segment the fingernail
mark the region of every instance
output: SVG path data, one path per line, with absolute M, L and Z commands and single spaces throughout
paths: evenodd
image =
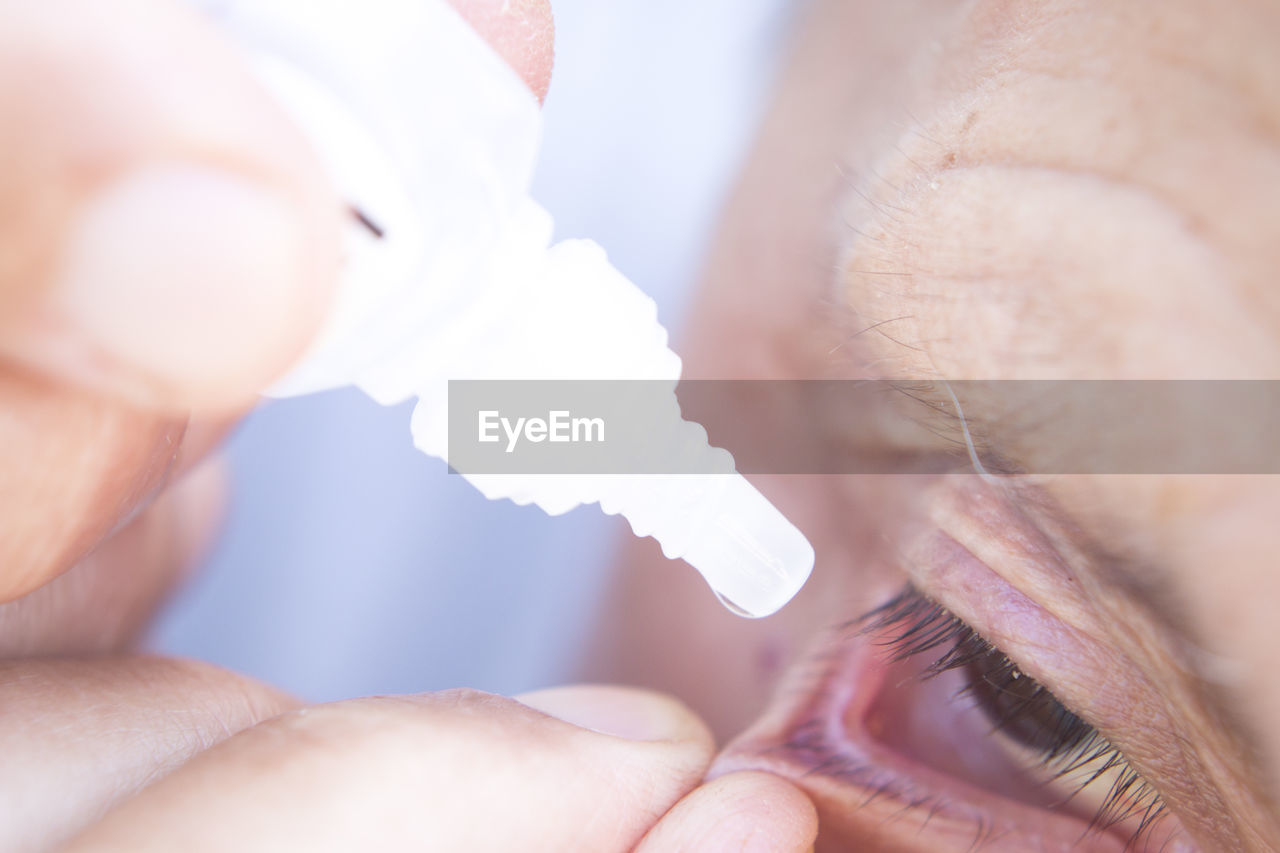
M 687 707 L 673 699 L 647 690 L 608 686 L 574 686 L 537 691 L 516 697 L 523 704 L 564 721 L 599 733 L 639 741 L 669 741 L 709 737 L 704 725 Z
M 192 396 L 200 402 L 247 396 L 271 380 L 300 344 L 292 330 L 311 328 L 297 319 L 306 310 L 309 267 L 304 219 L 283 195 L 236 174 L 176 164 L 151 166 L 116 180 L 89 200 L 69 230 L 60 273 L 47 305 L 55 332 L 45 354 L 52 368 L 108 390 L 159 398 Z

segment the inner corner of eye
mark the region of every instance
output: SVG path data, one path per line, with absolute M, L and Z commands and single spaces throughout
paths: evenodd
M 951 781 L 948 797 L 990 805 L 994 801 L 1006 816 L 1032 808 L 1060 815 L 1063 831 L 1123 836 L 1128 842 L 1147 832 L 1165 816 L 1162 801 L 1099 731 L 1057 699 L 1053 693 L 942 605 L 910 586 L 857 622 L 857 636 L 871 648 L 868 684 L 875 684 L 874 695 L 855 705 L 844 721 L 852 736 L 870 739 L 894 756 L 903 768 L 922 767 Z

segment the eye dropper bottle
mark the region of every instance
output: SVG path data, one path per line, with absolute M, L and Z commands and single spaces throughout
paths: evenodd
M 680 418 L 673 388 L 681 370 L 652 301 L 609 264 L 595 243 L 574 239 L 551 245 L 552 219 L 528 194 L 541 135 L 541 113 L 533 95 L 516 74 L 444 0 L 196 0 L 242 47 L 261 79 L 313 143 L 352 211 L 343 280 L 321 338 L 291 374 L 269 392 L 289 396 L 354 384 L 386 406 L 415 397 L 419 400 L 411 424 L 415 446 L 449 462 L 448 384 L 450 380 L 663 380 L 672 383 L 671 412 L 654 447 L 730 461 L 721 474 L 514 475 L 459 472 L 490 498 L 538 505 L 553 516 L 588 502 L 624 516 L 638 535 L 657 538 L 667 557 L 689 561 L 733 611 L 755 618 L 771 614 L 787 603 L 808 579 L 815 556 L 806 538 L 733 468 L 729 454 L 708 446 L 705 430 Z

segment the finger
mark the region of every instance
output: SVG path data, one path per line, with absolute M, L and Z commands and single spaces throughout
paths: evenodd
M 50 317 L 48 272 L 59 245 L 55 226 L 74 215 L 82 196 L 111 164 L 131 163 L 156 147 L 194 145 L 197 155 L 237 164 L 227 151 L 237 149 L 266 175 L 283 159 L 293 166 L 295 159 L 272 154 L 269 140 L 258 147 L 252 129 L 226 126 L 238 83 L 230 81 L 227 95 L 207 95 L 187 77 L 199 77 L 192 58 L 155 57 L 160 44 L 131 45 L 132 31 L 144 12 L 169 9 L 157 19 L 182 18 L 181 32 L 204 31 L 159 0 L 134 0 L 110 6 L 71 0 L 64 4 L 7 5 L 0 18 L 0 152 L 6 159 L 0 174 L 0 444 L 6 456 L 0 483 L 0 602 L 12 601 L 73 566 L 155 493 L 177 466 L 202 454 L 184 447 L 184 419 L 155 414 L 81 393 L 2 363 L 5 351 L 123 394 L 130 388 L 156 403 L 111 360 L 92 356 L 91 375 L 82 376 L 73 362 L 45 359 L 80 337 L 76 327 Z M 485 18 L 485 30 L 508 41 L 550 39 L 550 15 L 494 15 Z M 27 61 L 47 67 L 34 75 L 60 79 L 58 84 L 28 95 L 3 70 Z M 233 362 L 247 349 L 238 324 L 236 336 L 218 340 L 211 352 L 219 362 Z M 110 100 L 115 86 L 133 87 L 129 73 L 149 78 L 136 85 L 160 90 L 125 93 L 125 105 Z M 525 74 L 550 72 L 550 50 L 522 61 Z M 180 313 L 162 320 L 161 327 L 178 331 L 186 348 L 202 347 L 201 337 L 180 333 Z M 18 105 L 29 111 L 56 104 L 61 113 L 19 120 Z M 21 50 L 5 48 L 23 28 L 31 31 Z M 88 22 L 109 13 L 109 20 L 100 31 L 85 32 Z M 216 313 L 198 318 L 201 329 L 215 329 Z M 175 69 L 145 67 L 150 60 L 173 62 Z M 139 32 L 163 32 L 164 23 L 151 22 Z M 229 140 L 204 140 L 204 132 L 229 134 Z M 84 15 L 68 15 L 68 8 L 85 4 Z M 271 126 L 255 133 L 271 137 Z M 486 3 L 465 4 L 477 11 Z
M 318 325 L 338 263 L 339 205 L 303 139 L 247 71 L 245 64 L 222 35 L 186 3 L 169 0 L 61 0 L 43 3 L 8 3 L 0 15 L 0 230 L 0 350 L 12 358 L 147 404 L 169 407 L 219 407 L 241 404 L 290 363 Z
M 818 825 L 816 810 L 806 795 L 793 785 L 777 776 L 759 772 L 739 772 L 720 777 L 696 789 L 675 805 L 646 836 L 635 853 L 803 853 L 812 849 L 817 837 Z
M 209 665 L 160 659 L 128 658 L 73 661 L 31 661 L 0 663 L 0 797 L 0 850 L 21 852 L 52 849 L 112 806 L 207 748 L 264 719 L 296 706 L 296 702 L 272 689 Z
M 681 705 L 656 694 L 618 688 L 578 688 L 528 697 L 597 730 L 616 730 L 624 737 L 581 728 L 511 700 L 470 691 L 448 691 L 415 698 L 368 699 L 312 708 L 268 721 L 213 748 L 120 807 L 74 842 L 68 850 L 307 851 L 391 850 L 550 851 L 630 851 L 656 819 L 700 780 L 713 746 L 706 728 Z
M 151 407 L 209 409 L 241 405 L 282 372 L 298 355 L 319 325 L 338 266 L 340 205 L 304 139 L 247 71 L 244 62 L 212 24 L 177 0 L 128 0 L 107 5 L 91 0 L 61 0 L 47 4 L 6 4 L 0 15 L 0 152 L 6 165 L 0 187 L 0 354 Z M 455 4 L 538 91 L 543 92 L 550 74 L 552 27 L 546 0 L 456 0 Z
M 204 554 L 219 524 L 226 495 L 226 473 L 221 459 L 212 459 L 186 477 L 73 569 L 25 597 L 0 606 L 0 658 L 94 655 L 122 651 L 132 644 L 181 577 Z
M 549 0 L 448 0 L 451 4 L 521 76 L 541 101 L 545 99 L 550 83 L 554 57 L 554 22 Z
M 171 476 L 186 427 L 185 419 L 157 417 L 51 384 L 29 374 L 0 371 L 0 451 L 3 455 L 3 474 L 0 478 L 0 603 L 24 595 L 74 565 L 118 527 Z

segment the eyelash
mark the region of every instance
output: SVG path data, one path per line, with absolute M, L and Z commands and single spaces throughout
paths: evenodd
M 861 633 L 876 637 L 880 644 L 892 650 L 891 660 L 896 663 L 942 648 L 942 654 L 924 669 L 921 678 L 931 678 L 952 670 L 965 669 L 968 682 L 960 693 L 971 695 L 996 728 L 1041 754 L 1041 763 L 1056 779 L 1078 774 L 1080 778 L 1072 797 L 1111 769 L 1120 771 L 1090 826 L 1103 831 L 1136 815 L 1140 822 L 1129 844 L 1134 845 L 1167 814 L 1160 795 L 1133 769 L 1120 751 L 1088 723 L 1064 706 L 1049 690 L 1021 672 L 1009 658 L 945 608 L 909 586 L 898 596 L 862 617 Z

